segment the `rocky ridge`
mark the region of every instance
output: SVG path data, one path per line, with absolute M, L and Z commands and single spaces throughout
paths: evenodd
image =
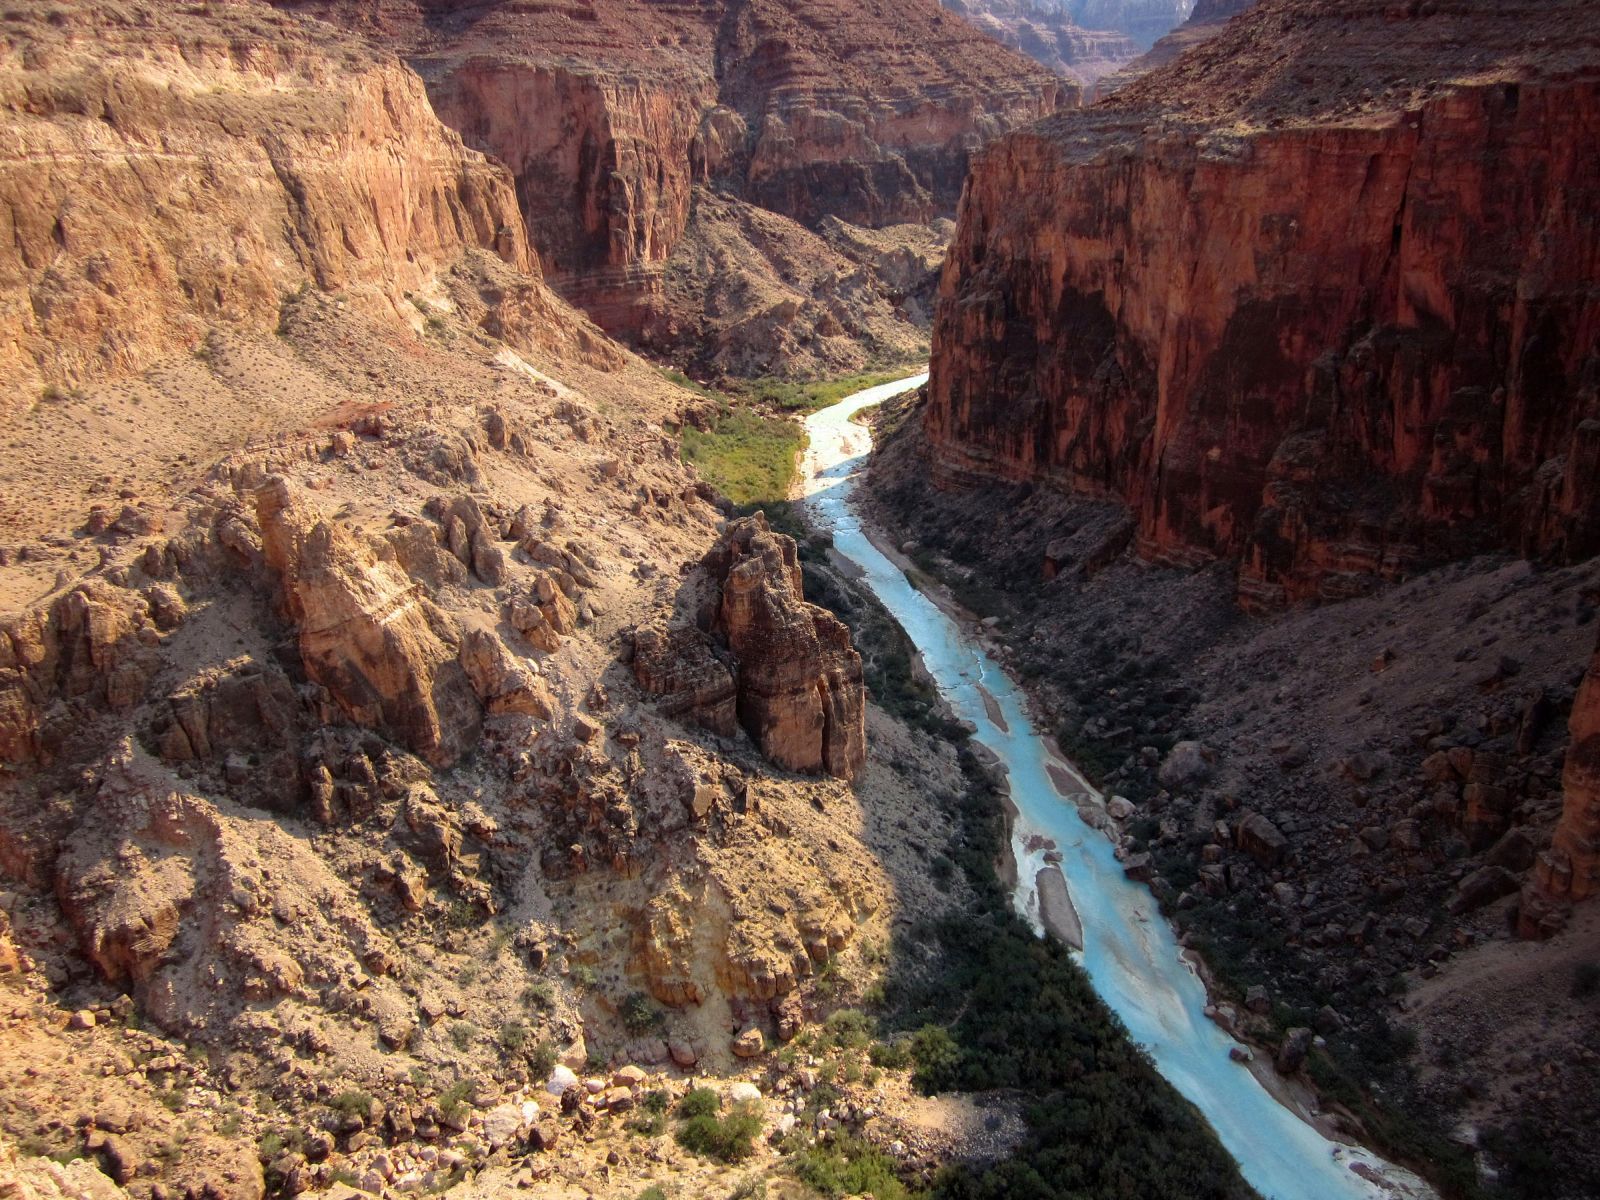
M 243 1 L 194 7 L 12 5 L 3 18 L 10 65 L 0 120 L 43 149 L 4 164 L 15 222 L 7 338 L 23 368 L 6 375 L 0 640 L 0 1126 L 30 1188 L 82 1188 L 87 1194 L 255 1199 L 358 1181 L 376 1191 L 444 1189 L 493 1159 L 526 1183 L 633 1197 L 657 1168 L 622 1126 L 645 1087 L 685 1090 L 687 1076 L 767 1070 L 766 1049 L 869 984 L 900 907 L 944 904 L 918 865 L 951 835 L 946 818 L 912 815 L 953 776 L 949 750 L 868 709 L 845 628 L 802 602 L 772 534 L 744 541 L 725 632 L 746 666 L 749 723 L 777 757 L 855 779 L 806 777 L 774 763 L 735 721 L 717 732 L 663 711 L 622 660 L 631 630 L 666 620 L 725 523 L 724 506 L 680 459 L 672 433 L 705 404 L 620 348 L 545 287 L 506 173 L 441 126 L 410 68 L 334 31 Z M 82 1153 L 101 1165 L 91 1185 L 42 1161 Z M 685 1182 L 716 1174 L 667 1141 L 671 1169 Z M 37 241 L 29 196 L 59 219 Z M 565 1087 L 576 1068 L 603 1086 Z
M 1073 23 L 1062 0 L 954 0 L 947 6 L 967 17 L 973 24 L 998 41 L 1025 54 L 1057 74 L 1083 84 L 1087 94 L 1098 81 L 1139 56 L 1141 47 L 1125 34 L 1108 30 L 1085 29 Z
M 1145 53 L 1100 76 L 1096 81 L 1091 93 L 1094 100 L 1102 99 L 1151 71 L 1173 61 L 1186 51 L 1203 43 L 1219 32 L 1228 20 L 1249 8 L 1255 0 L 1197 0 L 1185 21 L 1155 42 Z

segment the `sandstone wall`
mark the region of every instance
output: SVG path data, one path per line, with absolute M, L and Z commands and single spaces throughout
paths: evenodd
M 308 282 L 325 289 L 351 289 L 389 307 L 467 247 L 489 247 L 518 268 L 535 270 L 508 175 L 470 150 L 434 117 L 421 81 L 402 64 L 332 35 L 313 44 L 292 20 L 266 10 L 234 10 L 212 22 L 138 13 L 114 4 L 62 9 L 62 20 L 0 26 L 0 250 L 0 364 L 12 405 L 31 401 L 44 386 L 74 387 L 95 376 L 138 369 L 164 353 L 195 348 L 209 325 L 273 327 L 282 297 Z
M 1281 78 L 1244 110 L 1220 102 L 1214 121 L 1162 121 L 1153 104 L 1162 89 L 1204 84 L 1205 64 L 1176 79 L 1158 71 L 1126 105 L 1063 118 L 1005 139 L 980 157 L 965 200 L 936 315 L 928 430 L 948 479 L 976 472 L 1121 497 L 1135 510 L 1142 553 L 1174 561 L 1237 556 L 1241 600 L 1254 607 L 1351 594 L 1420 563 L 1492 547 L 1577 558 L 1600 550 L 1600 482 L 1594 469 L 1600 375 L 1600 235 L 1589 216 L 1600 202 L 1600 171 L 1590 150 L 1600 129 L 1600 84 L 1587 77 L 1418 87 L 1389 112 L 1335 95 L 1310 119 L 1297 119 Z M 1253 11 L 1179 67 L 1231 40 L 1265 48 L 1281 3 Z M 1214 50 L 1224 82 L 1249 87 L 1239 46 Z

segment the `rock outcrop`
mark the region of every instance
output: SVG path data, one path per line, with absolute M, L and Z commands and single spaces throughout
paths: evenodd
M 1586 215 L 1600 205 L 1600 170 L 1587 150 L 1600 106 L 1600 58 L 1588 3 L 1453 3 L 1402 14 L 1388 6 L 1270 0 L 1236 18 L 1214 39 L 1084 114 L 1065 114 L 993 145 L 976 163 L 941 289 L 926 427 L 947 481 L 973 474 L 1042 481 L 1066 490 L 1121 498 L 1135 513 L 1141 553 L 1175 564 L 1236 557 L 1240 601 L 1252 609 L 1359 593 L 1421 564 L 1497 547 L 1573 560 L 1600 549 L 1600 476 L 1593 470 L 1600 419 L 1600 238 Z
M 1102 99 L 1158 67 L 1173 61 L 1185 52 L 1215 36 L 1232 17 L 1246 10 L 1256 0 L 1198 0 L 1185 22 L 1158 40 L 1143 54 L 1100 76 L 1094 83 L 1091 94 L 1095 100 Z
M 537 699 L 521 676 L 508 681 L 498 653 L 487 656 L 473 643 L 458 660 L 458 634 L 449 618 L 426 598 L 414 581 L 330 522 L 285 479 L 277 476 L 257 489 L 256 504 L 265 561 L 280 577 L 285 608 L 295 627 L 306 676 L 324 686 L 350 720 L 388 733 L 435 766 L 451 764 L 477 740 L 483 710 L 467 670 L 492 689 L 491 700 L 528 710 L 518 697 Z
M 473 145 L 510 166 L 524 215 L 554 285 L 610 331 L 634 335 L 691 218 L 694 185 L 702 183 L 806 225 L 830 215 L 871 227 L 953 214 L 972 151 L 985 140 L 1076 100 L 1078 89 L 1017 54 L 1000 50 L 966 21 L 930 0 L 911 0 L 884 9 L 840 0 L 725 0 L 699 5 L 639 5 L 621 0 L 594 0 L 576 21 L 564 6 L 386 1 L 371 8 L 304 0 L 283 5 L 358 29 L 398 48 L 425 79 L 439 115 Z
M 739 663 L 737 709 L 740 723 L 771 760 L 791 770 L 853 778 L 866 761 L 865 698 L 860 655 L 852 648 L 848 628 L 828 611 L 804 601 L 796 546 L 792 538 L 770 531 L 762 514 L 734 521 L 704 561 L 709 573 L 721 589 L 715 624 Z
M 535 270 L 510 177 L 438 122 L 419 78 L 399 61 L 333 29 L 320 30 L 313 45 L 301 23 L 262 6 L 220 6 L 199 22 L 166 5 L 151 10 L 108 4 L 63 7 L 47 23 L 19 20 L 0 28 L 0 54 L 7 64 L 0 116 L 7 132 L 0 162 L 0 373 L 8 377 L 10 403 L 66 392 L 89 379 L 140 369 L 164 353 L 194 350 L 214 325 L 271 330 L 283 299 L 307 278 L 386 311 L 469 247 L 490 249 L 521 270 Z
M 1569 725 L 1570 739 L 1562 776 L 1563 806 L 1549 849 L 1539 856 L 1532 881 L 1524 891 L 1519 916 L 1519 932 L 1528 937 L 1548 936 L 1563 926 L 1569 904 L 1600 894 L 1600 647 L 1598 647 L 1573 703 Z

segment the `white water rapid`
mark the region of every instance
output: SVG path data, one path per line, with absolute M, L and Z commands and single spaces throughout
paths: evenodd
M 924 383 L 924 374 L 859 392 L 805 420 L 810 445 L 804 457 L 803 484 L 808 519 L 818 530 L 831 534 L 835 551 L 860 568 L 863 582 L 896 618 L 921 653 L 923 662 L 956 715 L 976 726 L 976 740 L 993 752 L 1008 771 L 1010 795 L 1020 815 L 1014 823 L 1013 848 L 1020 875 L 1014 902 L 1036 929 L 1041 929 L 1037 878 L 1046 848 L 1053 845 L 1083 929 L 1083 948 L 1078 957 L 1097 990 L 1170 1082 L 1204 1114 L 1248 1181 L 1266 1200 L 1360 1200 L 1434 1197 L 1424 1182 L 1357 1147 L 1329 1139 L 1268 1091 L 1249 1069 L 1229 1059 L 1229 1049 L 1239 1044 L 1204 1014 L 1206 992 L 1147 888 L 1126 879 L 1108 838 L 1085 823 L 1051 777 L 1064 781 L 1077 773 L 1054 755 L 1033 729 L 1019 689 L 958 625 L 915 587 L 869 539 L 850 503 L 855 471 L 864 465 L 872 443 L 868 429 L 849 420 L 855 412 Z

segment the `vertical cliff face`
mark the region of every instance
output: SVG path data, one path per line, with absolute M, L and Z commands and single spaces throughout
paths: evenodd
M 970 471 L 1122 497 L 1136 513 L 1141 552 L 1171 561 L 1237 557 L 1240 601 L 1253 607 L 1354 594 L 1423 562 L 1496 547 L 1576 558 L 1600 550 L 1600 482 L 1594 471 L 1600 377 L 1600 236 L 1589 216 L 1600 203 L 1600 168 L 1588 150 L 1600 125 L 1600 54 L 1587 30 L 1585 5 L 1441 5 L 1431 17 L 1393 18 L 1381 9 L 1273 1 L 1235 20 L 1217 39 L 1095 109 L 1008 137 L 980 157 L 964 203 L 936 317 L 928 431 L 948 479 Z M 1380 80 L 1361 71 L 1381 47 L 1389 73 Z M 1536 51 L 1542 37 L 1567 47 L 1561 55 Z
M 358 10 L 317 0 L 282 0 L 284 6 L 354 26 L 400 51 L 424 77 L 441 116 L 473 145 L 510 166 L 530 232 L 555 285 L 613 331 L 636 334 L 643 316 L 638 300 L 659 287 L 663 266 L 688 228 L 694 184 L 700 183 L 808 225 L 830 216 L 872 227 L 953 214 L 971 154 L 983 142 L 1077 100 L 1077 87 L 994 43 L 933 0 L 910 0 L 889 10 L 836 0 L 711 0 L 698 4 L 638 4 L 607 0 L 577 6 L 389 1 Z
M 396 60 L 333 33 L 314 46 L 293 21 L 265 9 L 195 24 L 107 5 L 65 9 L 47 26 L 19 14 L 0 24 L 0 118 L 7 131 L 0 158 L 0 368 L 22 396 L 144 366 L 162 353 L 195 347 L 208 325 L 272 326 L 282 297 L 307 279 L 389 310 L 440 267 L 474 246 L 492 250 L 519 269 L 536 270 L 508 175 L 471 150 L 434 117 L 420 79 Z
M 853 649 L 849 629 L 828 611 L 804 601 L 796 546 L 792 538 L 770 532 L 761 513 L 732 523 L 705 560 L 708 572 L 721 588 L 715 625 L 737 660 L 737 712 L 741 724 L 769 758 L 790 770 L 854 779 L 866 762 L 865 699 L 860 655 Z

